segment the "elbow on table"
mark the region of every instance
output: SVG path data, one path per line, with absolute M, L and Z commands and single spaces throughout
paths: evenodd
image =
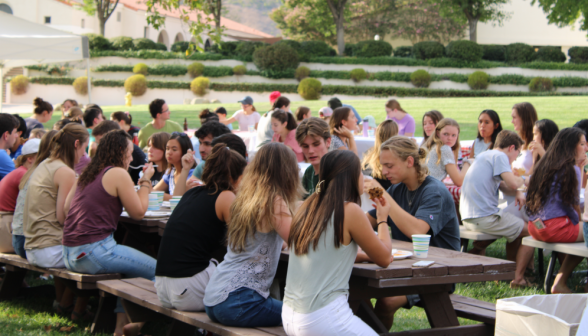
M 128 215 L 134 220 L 135 220 L 139 221 L 144 219 L 146 211 L 140 212 L 136 212 L 132 213 L 127 210 Z
M 391 257 L 389 256 L 385 256 L 380 259 L 382 260 L 374 260 L 375 263 L 379 266 L 383 268 L 386 268 L 390 265 L 391 261 Z M 390 254 L 391 256 L 391 251 Z

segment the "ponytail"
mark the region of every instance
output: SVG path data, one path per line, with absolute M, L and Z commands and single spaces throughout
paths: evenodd
M 44 135 L 41 139 L 38 152 L 35 161 L 31 167 L 23 176 L 19 184 L 19 190 L 23 190 L 26 183 L 33 172 L 39 164 L 49 157 L 52 151 L 52 147 L 53 143 L 52 140 L 54 136 L 59 132 L 55 130 L 51 130 Z
M 226 146 L 226 143 L 218 143 L 213 148 L 206 161 L 202 176 L 202 180 L 205 184 L 205 187 L 210 190 L 214 190 L 213 193 L 227 190 L 234 191 L 232 183 L 236 182 L 242 174 L 247 164 L 246 160 L 240 154 Z
M 287 122 L 286 128 L 289 130 L 293 130 L 297 128 L 297 123 L 293 115 L 290 113 L 280 109 L 275 111 L 274 112 L 271 117 L 274 118 L 282 123 Z
M 42 114 L 45 110 L 49 113 L 53 110 L 53 106 L 49 103 L 45 101 L 41 98 L 38 97 L 33 100 L 33 105 L 35 106 L 34 111 L 35 114 Z
M 72 122 L 66 125 L 53 137 L 50 146 L 53 148 L 49 159 L 53 160 L 58 159 L 62 161 L 73 170 L 75 163 L 75 141 L 77 140 L 80 146 L 88 141 L 89 134 L 85 127 L 77 123 Z
M 111 115 L 111 119 L 113 119 L 120 122 L 120 121 L 124 121 L 126 125 L 130 126 L 132 123 L 132 117 L 130 113 L 121 111 L 116 111 L 118 112 L 113 112 Z
M 407 161 L 408 157 L 413 157 L 414 163 L 413 167 L 415 168 L 419 183 L 423 182 L 428 174 L 428 168 L 425 163 L 428 152 L 426 148 L 420 147 L 416 144 L 416 142 L 407 137 L 397 135 L 389 139 L 383 143 L 380 149 L 381 151 L 386 150 L 390 150 L 403 161 Z

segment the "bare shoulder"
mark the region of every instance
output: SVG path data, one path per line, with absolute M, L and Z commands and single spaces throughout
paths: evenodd
M 56 170 L 54 174 L 54 178 L 61 179 L 68 179 L 70 178 L 75 179 L 75 176 L 76 174 L 74 170 L 67 166 L 63 166 Z
M 228 190 L 225 190 L 220 193 L 217 199 L 217 201 L 226 202 L 230 202 L 231 204 L 236 197 L 235 195 L 232 191 Z
M 363 211 L 360 206 L 356 203 L 352 202 L 347 202 L 344 207 L 345 218 L 353 221 L 354 222 L 361 217 L 365 217 L 365 215 Z
M 127 177 L 129 176 L 127 170 L 124 169 L 120 167 L 114 167 L 110 169 L 103 175 L 108 178 L 122 178 L 123 176 Z

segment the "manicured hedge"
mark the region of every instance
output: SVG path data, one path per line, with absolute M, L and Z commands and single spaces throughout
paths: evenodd
M 372 58 L 370 57 L 389 56 L 392 54 L 393 48 L 389 43 L 384 41 L 379 41 L 370 40 L 358 42 L 354 47 L 353 50 L 353 55 L 357 57 L 365 57 Z
M 428 41 L 424 42 L 420 42 L 413 45 L 413 54 L 416 59 L 425 60 L 436 58 L 440 58 L 444 56 L 445 52 L 445 47 L 441 43 L 434 41 Z
M 451 41 L 447 46 L 445 52 L 448 58 L 456 59 L 466 61 L 473 62 L 477 62 L 481 61 L 484 54 L 483 47 L 474 42 L 467 40 Z

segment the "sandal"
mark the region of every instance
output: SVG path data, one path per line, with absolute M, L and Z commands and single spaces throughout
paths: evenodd
M 53 305 L 53 309 L 59 314 L 65 315 L 70 313 L 73 312 L 74 306 L 73 302 L 70 306 L 66 307 L 61 306 L 59 302 L 55 300 L 54 299 Z
M 74 321 L 81 320 L 86 321 L 90 321 L 94 319 L 94 314 L 88 310 L 86 310 L 82 313 L 79 313 L 75 311 L 72 311 L 71 314 L 71 320 Z

